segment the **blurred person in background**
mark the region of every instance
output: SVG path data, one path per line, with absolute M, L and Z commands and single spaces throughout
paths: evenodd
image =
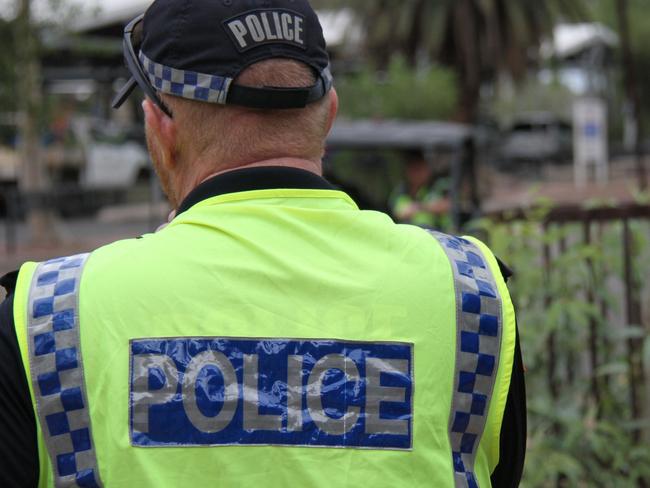
M 433 165 L 426 159 L 421 151 L 416 150 L 405 152 L 405 159 L 404 182 L 396 188 L 390 198 L 391 213 L 398 222 L 415 225 L 431 229 L 445 230 L 450 228 L 451 218 L 450 219 L 451 203 L 449 197 L 449 179 L 442 174 L 436 174 Z
M 307 0 L 184 1 L 156 0 L 145 13 L 125 28 L 125 57 L 133 78 L 115 100 L 118 107 L 138 85 L 145 93 L 146 134 L 153 163 L 175 212 L 168 225 L 155 234 L 114 243 L 91 253 L 26 264 L 0 282 L 10 293 L 0 309 L 0 486 L 153 487 L 204 486 L 245 487 L 515 487 L 522 476 L 526 437 L 524 380 L 513 306 L 505 283 L 509 274 L 481 241 L 430 232 L 415 226 L 398 226 L 384 213 L 360 210 L 352 199 L 322 178 L 323 147 L 339 108 L 320 22 Z

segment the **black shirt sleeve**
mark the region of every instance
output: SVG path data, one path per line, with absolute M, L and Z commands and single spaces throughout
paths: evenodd
M 513 369 L 509 391 L 501 429 L 500 446 L 500 462 L 491 476 L 492 486 L 496 488 L 515 488 L 519 486 L 523 473 L 526 449 L 527 435 L 526 399 L 524 371 L 518 332 L 517 333 Z
M 15 331 L 13 313 L 13 290 L 7 278 L 1 283 L 11 293 L 0 306 L 0 464 L 0 487 L 32 488 L 38 485 L 39 474 L 36 423 L 27 381 Z
M 527 413 L 525 382 L 525 375 L 520 344 L 518 326 L 517 328 L 513 367 L 505 411 L 501 429 L 500 442 L 500 461 L 491 477 L 492 486 L 496 488 L 515 488 L 519 486 L 523 473 L 527 440 Z M 497 257 L 497 261 L 506 284 L 514 274 L 510 268 Z
M 5 288 L 7 295 L 11 295 L 14 293 L 18 276 L 19 271 L 17 270 L 6 274 L 0 278 L 0 286 Z

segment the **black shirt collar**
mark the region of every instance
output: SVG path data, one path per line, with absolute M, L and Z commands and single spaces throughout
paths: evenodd
M 323 178 L 311 172 L 295 168 L 283 167 L 258 167 L 231 171 L 214 177 L 206 181 L 193 190 L 185 199 L 179 207 L 177 215 L 182 214 L 198 203 L 212 197 L 227 194 L 258 190 L 291 189 L 337 190 Z

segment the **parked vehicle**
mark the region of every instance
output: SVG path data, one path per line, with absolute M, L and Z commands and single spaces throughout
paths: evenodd
M 103 120 L 89 119 L 75 129 L 84 148 L 85 158 L 85 165 L 79 176 L 79 183 L 82 188 L 89 189 L 127 189 L 144 179 L 150 174 L 149 154 L 144 144 L 145 135 L 142 129 L 132 129 L 126 132 L 121 126 L 106 124 Z
M 522 163 L 567 163 L 572 161 L 573 150 L 572 127 L 569 123 L 550 113 L 525 114 L 517 118 L 505 135 L 500 149 L 500 166 L 508 168 L 515 168 Z
M 130 188 L 150 172 L 149 158 L 144 142 L 144 135 L 141 130 L 127 131 L 118 126 L 99 119 L 86 117 L 75 117 L 60 134 L 46 134 L 42 140 L 44 164 L 53 183 L 61 184 L 81 190 L 113 190 Z M 16 185 L 19 177 L 19 161 L 15 123 L 0 123 L 0 185 Z
M 63 216 L 90 215 L 103 206 L 119 203 L 127 197 L 127 193 L 139 183 L 146 183 L 148 189 L 151 172 L 148 153 L 144 144 L 144 134 L 142 129 L 126 130 L 122 127 L 97 118 L 76 116 L 43 136 L 41 140 L 43 162 L 52 185 L 46 196 L 37 196 L 40 202 L 43 198 Z M 19 141 L 15 122 L 0 118 L 0 216 L 8 215 L 21 216 L 30 196 L 18 192 L 20 174 Z

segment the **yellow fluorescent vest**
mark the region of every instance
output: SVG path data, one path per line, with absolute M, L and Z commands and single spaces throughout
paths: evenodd
M 382 213 L 361 212 L 345 194 L 326 190 L 264 190 L 216 196 L 194 206 L 159 233 L 110 245 L 85 256 L 42 264 L 28 263 L 20 271 L 14 310 L 18 337 L 38 418 L 41 486 L 159 487 L 194 486 L 334 486 L 419 487 L 490 486 L 490 475 L 498 463 L 500 430 L 512 369 L 515 339 L 514 311 L 496 261 L 486 246 L 472 239 L 457 239 L 408 226 L 398 226 Z M 283 380 L 276 382 L 264 366 L 275 360 L 278 345 L 295 348 L 277 364 Z M 251 398 L 261 404 L 274 395 L 280 412 L 242 412 Z M 159 429 L 174 442 L 153 445 L 133 429 Z M 239 435 L 221 443 L 218 430 L 232 431 L 243 414 Z M 184 436 L 191 423 L 209 432 L 195 433 L 191 443 Z M 297 397 L 290 396 L 290 379 L 297 370 Z M 315 355 L 320 347 L 333 352 L 320 362 Z M 336 398 L 360 398 L 339 407 Z M 328 397 L 343 381 L 345 393 Z M 397 414 L 392 424 L 385 418 L 394 406 Z M 168 392 L 159 405 L 147 401 Z M 305 435 L 308 418 L 318 425 Z M 402 359 L 385 359 L 396 350 Z M 182 354 L 193 356 L 182 367 Z M 226 419 L 217 426 L 209 419 Z M 308 371 L 300 383 L 301 367 Z

